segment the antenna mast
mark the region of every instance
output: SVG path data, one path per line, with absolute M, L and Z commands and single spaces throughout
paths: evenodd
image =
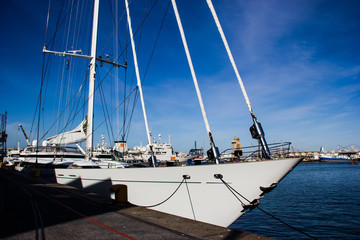
M 92 157 L 93 139 L 93 129 L 94 107 L 94 90 L 96 74 L 96 56 L 97 36 L 98 26 L 99 4 L 99 0 L 94 0 L 93 23 L 92 33 L 91 52 L 90 71 L 89 82 L 89 86 L 88 109 L 87 121 L 86 134 L 86 158 L 89 159 Z

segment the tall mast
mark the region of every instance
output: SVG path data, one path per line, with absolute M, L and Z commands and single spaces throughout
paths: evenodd
M 174 10 L 181 36 L 188 62 L 193 80 L 197 94 L 198 99 L 202 113 L 204 122 L 210 142 L 211 148 L 213 152 L 215 158 L 216 164 L 219 164 L 219 156 L 218 151 L 213 140 L 212 134 L 210 128 L 209 122 L 208 121 L 200 91 L 194 69 L 190 54 L 184 32 L 180 17 L 175 0 L 172 0 L 172 5 Z
M 235 73 L 247 105 L 253 120 L 253 125 L 250 129 L 253 138 L 257 139 L 262 147 L 262 152 L 265 158 L 270 159 L 270 151 L 266 142 L 264 133 L 260 123 L 258 122 L 256 117 L 253 111 L 246 91 L 239 73 L 232 54 L 230 50 L 229 46 L 217 15 L 211 0 L 207 0 L 207 3 L 213 16 L 215 22 L 222 39 Z
M 91 158 L 92 154 L 93 142 L 93 129 L 94 107 L 94 89 L 96 73 L 96 58 L 97 36 L 98 26 L 99 4 L 99 0 L 94 0 L 93 23 L 92 33 L 91 50 L 90 72 L 89 81 L 89 86 L 88 109 L 87 121 L 86 136 L 86 148 L 87 158 Z
M 99 8 L 99 0 L 94 0 L 93 21 L 92 31 L 91 48 L 91 54 L 90 56 L 77 53 L 80 51 L 65 51 L 61 52 L 49 50 L 48 51 L 45 44 L 42 51 L 45 53 L 49 53 L 54 54 L 58 56 L 63 56 L 76 57 L 90 60 L 89 88 L 88 101 L 88 109 L 86 129 L 86 159 L 90 159 L 92 157 L 93 139 L 93 131 L 94 109 L 94 93 L 95 89 L 96 67 L 96 61 L 104 63 L 110 64 L 117 68 L 120 67 L 127 68 L 127 64 L 122 65 L 112 61 L 108 59 L 104 59 L 100 57 L 96 57 L 97 39 L 98 26 Z
M 152 153 L 152 163 L 155 168 L 156 165 L 155 158 L 153 153 L 152 146 L 152 141 L 148 123 L 146 111 L 143 95 L 142 86 L 140 77 L 138 64 L 137 57 L 133 35 L 130 13 L 128 4 L 128 0 L 125 0 L 127 15 L 127 19 L 129 28 L 129 32 L 131 41 L 133 55 L 135 68 L 136 76 L 137 80 L 137 84 L 139 91 L 142 107 L 145 124 L 149 146 Z

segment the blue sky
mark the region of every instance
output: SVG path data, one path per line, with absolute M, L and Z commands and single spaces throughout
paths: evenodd
M 219 1 L 213 0 L 214 4 L 250 99 L 254 112 L 263 126 L 268 142 L 290 141 L 296 150 L 319 150 L 321 145 L 328 149 L 335 149 L 339 146 L 359 145 L 360 127 L 360 44 L 360 1 L 311 1 L 259 0 Z M 18 132 L 17 124 L 21 122 L 28 133 L 31 127 L 40 87 L 42 60 L 42 49 L 45 37 L 46 18 L 48 3 L 44 1 L 12 1 L 6 0 L 1 8 L 0 71 L 1 92 L 0 97 L 0 113 L 8 112 L 7 131 L 9 135 L 7 147 L 16 147 L 18 139 L 25 146 L 22 134 Z M 207 1 L 179 1 L 178 5 L 215 142 L 221 150 L 228 148 L 233 137 L 238 136 L 243 145 L 255 144 L 250 135 L 251 118 L 206 2 Z M 170 8 L 152 61 L 143 86 L 149 123 L 154 136 L 161 133 L 164 141 L 170 135 L 175 150 L 187 152 L 195 143 L 207 149 L 209 145 L 194 88 L 172 9 Z M 54 69 L 55 76 L 49 76 L 46 94 L 46 105 L 41 125 L 45 131 L 57 117 L 59 106 L 63 106 L 71 94 L 76 91 L 83 79 L 79 78 L 71 82 L 61 82 L 59 75 Z M 143 43 L 153 44 L 168 2 L 160 0 L 144 26 Z M 128 140 L 130 146 L 147 143 L 141 108 L 137 103 Z M 106 12 L 108 0 L 101 4 L 100 35 L 98 52 L 102 49 L 111 33 L 111 20 Z M 144 76 L 147 63 L 152 48 L 142 44 L 139 50 L 140 75 Z M 140 4 L 140 0 L 134 0 L 131 8 L 134 28 L 139 26 L 142 10 L 135 10 Z M 121 90 L 115 90 L 116 82 L 104 87 L 107 96 L 122 95 Z M 120 131 L 121 111 L 112 117 L 115 132 Z M 89 36 L 90 30 L 88 17 L 81 27 L 82 36 Z M 74 87 L 66 96 L 57 92 L 61 84 Z M 79 66 L 86 68 L 86 63 L 70 59 L 71 69 Z M 104 125 L 96 131 L 94 142 L 99 142 L 100 134 L 105 133 Z M 53 23 L 57 12 L 53 9 L 49 21 Z M 121 99 L 108 101 L 109 105 L 116 106 Z M 81 48 L 86 52 L 89 40 L 85 40 Z M 49 28 L 48 38 L 54 33 L 53 24 Z M 59 59 L 53 58 L 54 65 L 63 64 Z M 60 43 L 53 50 L 63 50 Z M 101 105 L 100 97 L 96 97 L 97 105 Z M 129 53 L 128 61 L 130 66 L 132 59 Z M 51 133 L 56 134 L 57 129 L 53 128 Z M 129 76 L 134 72 L 129 68 Z M 95 125 L 102 121 L 99 117 Z M 66 100 L 59 101 L 60 96 Z

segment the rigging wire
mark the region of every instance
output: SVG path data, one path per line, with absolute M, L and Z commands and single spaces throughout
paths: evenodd
M 47 40 L 47 35 L 49 23 L 50 14 L 51 0 L 49 0 L 47 16 L 46 22 L 46 26 L 44 42 L 45 44 Z M 44 108 L 46 96 L 48 83 L 48 79 L 46 80 L 45 91 L 43 107 L 42 111 L 44 111 Z M 43 118 L 43 133 L 45 130 L 45 118 Z
M 127 113 L 128 105 L 127 106 L 124 102 L 123 115 L 123 120 L 122 133 L 123 131 L 122 141 L 125 141 L 126 132 L 125 127 L 126 123 Z M 124 73 L 124 77 L 125 81 L 124 82 L 124 90 L 125 88 L 124 95 L 124 99 L 126 95 L 127 84 L 128 68 L 126 68 Z M 126 45 L 127 47 L 129 43 L 129 29 L 126 22 L 125 27 Z M 127 62 L 128 54 L 128 49 L 126 46 L 125 52 L 125 58 Z M 131 0 L 129 4 L 130 6 L 132 2 L 132 0 Z M 130 101 L 128 101 L 128 103 L 129 105 Z M 134 93 L 137 94 L 137 91 Z M 132 85 L 133 84 L 129 85 L 132 86 Z M 119 133 L 120 135 L 120 130 Z M 127 142 L 127 139 L 126 140 Z
M 137 30 L 135 32 L 134 36 L 138 33 L 144 23 L 146 19 L 149 15 L 152 10 L 158 1 L 158 0 L 152 5 L 152 6 L 149 12 L 145 15 L 143 20 L 141 24 Z M 65 19 L 66 16 L 69 15 L 70 10 L 69 10 L 60 24 L 60 17 L 58 18 L 58 22 L 57 27 L 55 31 L 55 33 L 53 37 L 50 42 L 53 42 L 56 34 L 60 26 L 64 23 Z M 124 51 L 125 50 L 123 50 L 119 57 L 118 57 L 116 61 L 123 55 Z M 70 8 L 71 10 L 74 5 L 75 3 L 75 1 L 74 1 Z M 127 49 L 129 43 L 128 43 L 125 49 Z M 109 71 L 110 72 L 113 67 L 113 65 Z M 66 124 L 65 128 L 66 128 L 68 124 Z M 131 93 L 136 89 L 137 88 L 135 88 Z M 106 77 L 105 77 L 101 82 L 103 81 Z M 105 75 L 107 76 L 109 74 Z M 69 105 L 68 103 L 67 107 Z M 82 109 L 84 107 L 83 105 Z M 116 110 L 118 108 L 117 106 Z M 57 121 L 59 119 L 58 117 Z M 120 106 L 122 103 L 119 105 Z
M 84 6 L 85 2 L 80 8 L 80 5 L 79 1 L 75 2 L 74 0 L 70 11 L 70 13 L 71 13 L 68 21 L 69 21 L 67 37 L 65 46 L 65 50 L 69 48 L 69 40 L 70 36 L 72 38 L 72 42 L 70 45 L 70 49 L 74 50 L 74 46 L 79 42 L 80 36 L 78 28 L 80 28 L 81 23 L 80 22 L 81 19 L 83 19 L 83 13 L 85 8 Z M 72 98 L 70 98 L 71 90 L 70 92 L 71 87 L 69 86 L 72 86 L 73 78 L 71 77 L 74 72 L 74 68 L 70 68 L 69 70 L 69 57 L 67 57 L 66 62 L 66 69 L 68 82 L 67 83 L 68 85 L 66 93 L 67 92 L 65 103 L 70 103 L 72 102 Z M 68 121 L 67 119 L 68 122 L 74 109 L 78 107 L 78 102 L 80 101 L 76 101 L 73 105 L 71 110 L 68 114 Z M 74 121 L 75 120 L 71 121 L 70 129 L 74 128 L 73 127 Z M 71 26 L 73 26 L 72 34 L 70 35 Z M 72 24 L 72 20 L 73 16 L 74 15 L 75 19 Z M 65 71 L 65 65 L 63 65 L 63 71 Z M 72 8 L 76 8 L 74 11 Z M 75 13 L 76 14 L 73 14 L 73 10 Z M 79 93 L 81 86 L 78 92 Z M 62 80 L 63 82 L 63 77 Z
M 106 118 L 95 128 L 94 129 L 93 133 L 90 134 L 94 134 L 94 132 L 109 118 L 110 118 L 113 113 L 117 111 L 117 110 L 132 94 L 136 89 L 137 91 L 137 87 L 135 87 L 128 95 L 124 100 L 123 102 L 119 104 L 111 114 L 109 114 L 107 118 Z M 86 103 L 87 105 L 88 99 L 88 97 L 84 102 L 80 109 L 76 112 L 71 120 L 66 124 L 64 128 L 66 128 L 68 126 L 69 122 L 74 120 L 75 118 L 79 113 L 83 108 L 84 110 Z M 100 84 L 104 81 L 109 73 L 109 71 L 104 78 L 100 82 Z M 94 93 L 99 88 L 99 84 L 94 90 Z M 48 132 L 42 137 L 43 139 Z M 54 122 L 52 126 L 56 125 L 55 124 Z M 58 119 L 56 121 L 60 120 L 59 119 L 59 116 Z
M 127 117 L 126 112 L 126 105 L 124 102 L 123 115 L 123 122 L 122 131 L 123 133 L 121 138 L 123 142 L 125 139 L 125 133 L 126 117 Z M 124 99 L 126 95 L 127 85 L 127 69 L 126 67 L 124 74 Z M 126 52 L 126 57 L 127 55 L 127 50 Z M 120 130 L 119 133 L 120 135 Z
M 38 118 L 39 116 L 38 120 L 40 123 L 40 118 L 41 106 L 40 108 L 41 102 L 42 94 L 42 89 L 41 89 L 36 106 L 33 119 L 29 136 L 31 140 L 31 137 L 34 126 L 37 111 L 39 111 Z M 47 62 L 45 59 L 46 59 L 45 54 L 43 56 L 42 66 L 41 85 L 42 87 L 45 78 L 51 57 L 47 58 Z M 61 7 L 59 11 L 58 17 L 56 23 L 56 29 L 58 28 L 60 24 L 61 14 L 63 10 L 64 6 L 64 1 L 62 1 L 62 3 Z M 50 8 L 50 1 L 49 3 L 48 14 L 47 21 L 44 46 L 46 46 L 46 42 L 48 29 L 48 24 Z M 52 47 L 54 45 L 54 41 L 52 41 L 51 43 Z M 54 32 L 53 39 L 55 36 L 57 31 Z M 38 127 L 39 129 L 39 125 L 38 123 Z
M 42 63 L 42 68 L 41 83 L 39 95 L 39 105 L 38 122 L 37 131 L 36 152 L 38 152 L 39 146 L 39 138 L 40 126 L 41 108 L 41 99 L 43 86 L 44 80 L 44 73 L 45 69 L 44 68 L 44 64 L 43 65 Z M 36 165 L 38 162 L 38 154 L 36 154 Z M 44 63 L 45 59 L 45 53 L 43 53 L 43 63 Z
M 158 1 L 159 0 L 156 0 L 154 4 L 153 4 L 148 12 L 144 17 L 141 23 L 140 22 L 140 26 L 135 30 L 137 31 L 134 31 L 134 37 L 136 36 L 141 29 L 143 24 L 144 24 L 146 20 L 154 8 Z M 130 40 L 126 45 L 123 50 L 120 54 L 119 57 L 114 61 L 116 62 L 118 61 L 120 57 L 122 57 L 125 51 L 127 51 L 127 47 L 128 48 L 130 44 Z
M 111 10 L 114 29 L 113 33 L 116 31 L 116 34 L 112 34 L 114 38 L 114 39 L 113 43 L 115 52 L 114 53 L 115 56 L 118 56 L 119 50 L 119 46 L 120 48 L 120 52 L 122 49 L 122 45 L 120 39 L 118 28 L 118 26 L 122 20 L 124 15 L 125 15 L 125 8 L 120 19 L 119 16 L 118 3 L 119 2 L 115 1 L 115 16 L 112 8 L 110 4 Z M 119 88 L 120 84 L 119 73 L 118 67 L 114 72 L 115 80 L 115 96 L 116 96 L 115 100 L 115 104 L 118 105 L 120 100 Z M 116 118 L 116 123 L 117 131 L 119 131 L 120 125 L 120 111 L 117 111 Z M 125 99 L 126 93 L 126 76 L 127 68 L 125 68 L 124 74 L 124 92 L 123 96 Z M 123 61 L 127 66 L 126 60 L 127 54 L 125 57 L 123 54 Z M 125 124 L 125 116 L 124 114 L 123 120 L 123 124 Z M 116 19 L 119 19 L 118 23 L 117 24 Z M 126 105 L 124 103 L 124 110 Z M 113 99 L 115 98 L 110 98 Z
M 45 38 L 44 42 L 46 43 L 47 39 L 48 26 L 49 24 L 50 12 L 51 0 L 49 0 L 48 9 L 46 23 Z
M 52 37 L 49 41 L 49 45 L 54 45 L 56 35 L 59 29 L 63 24 L 64 23 L 66 18 L 70 13 L 72 8 L 74 7 L 76 0 L 74 0 L 69 9 L 63 18 L 60 16 L 62 16 L 62 12 L 64 8 L 64 0 L 62 3 L 57 20 L 56 27 L 55 31 Z M 136 31 L 135 30 L 134 36 L 138 34 L 141 29 L 142 31 L 142 27 L 145 22 L 145 21 L 150 14 L 154 8 L 158 1 L 159 0 L 156 0 L 154 4 L 151 7 L 149 11 L 145 14 L 143 19 L 140 25 Z M 55 122 L 49 129 L 42 137 L 41 139 L 43 139 L 46 135 L 60 118 L 64 113 L 65 109 L 69 107 L 71 101 L 69 101 L 69 102 L 65 107 L 63 111 L 59 114 L 59 116 Z M 130 42 L 128 42 L 128 43 L 119 56 L 116 61 L 126 52 L 128 45 L 129 47 Z M 128 95 L 125 99 L 128 99 L 131 94 L 136 90 L 138 90 L 136 86 Z M 116 108 L 110 115 L 112 115 L 124 102 L 123 100 L 123 102 L 119 104 Z M 49 57 L 46 66 L 47 64 L 46 68 L 47 70 L 51 57 Z M 81 109 L 85 110 L 84 105 L 86 104 L 87 100 L 83 102 L 85 102 L 80 109 Z M 72 122 L 79 112 L 80 111 L 78 111 L 77 111 L 72 119 Z M 102 78 L 100 83 L 104 81 L 109 73 L 107 73 L 103 80 Z M 39 102 L 41 102 L 41 99 L 38 99 L 38 103 L 37 106 L 39 106 Z M 69 122 L 67 124 L 66 122 L 64 129 L 68 126 Z M 33 122 L 32 126 L 33 125 L 35 120 L 35 115 L 34 117 Z M 96 128 L 96 129 L 103 124 L 103 122 Z M 112 70 L 113 66 L 112 66 L 109 71 L 109 72 Z M 72 99 L 76 96 L 74 95 Z M 46 42 L 44 45 L 46 46 Z M 132 110 L 133 114 L 134 110 Z M 84 112 L 83 115 L 85 115 Z M 70 115 L 69 118 L 70 120 Z
M 126 135 L 127 135 L 128 137 L 128 132 L 125 134 L 126 117 L 128 112 L 129 108 L 130 101 L 129 100 L 127 105 L 124 105 L 124 110 L 123 125 L 122 129 L 123 131 L 122 140 L 124 140 Z M 141 24 L 138 30 L 140 30 L 140 34 L 137 45 L 137 50 L 135 51 L 139 52 L 141 40 L 141 37 L 143 32 L 143 28 L 144 24 Z M 134 112 L 134 109 L 139 95 L 137 90 L 135 93 L 133 105 L 132 104 L 133 108 L 132 113 Z M 133 86 L 135 78 L 135 70 L 132 75 L 131 83 L 130 88 Z M 147 1 L 146 2 L 144 10 L 144 14 L 143 19 L 145 18 L 147 9 Z M 129 129 L 130 129 L 130 125 L 131 121 L 129 121 L 128 131 Z M 117 136 L 118 138 L 121 132 L 120 130 Z M 127 42 L 127 46 L 130 44 L 130 43 L 131 42 Z M 126 88 L 126 80 L 125 82 L 125 90 Z M 132 115 L 131 114 L 130 119 L 132 119 Z M 126 49 L 126 55 L 127 53 L 127 48 Z M 128 41 L 128 37 L 127 40 Z
M 67 36 L 66 37 L 65 49 L 71 48 L 72 50 L 78 44 L 81 35 L 80 28 L 83 24 L 82 23 L 84 18 L 85 4 L 84 0 L 81 7 L 79 1 L 73 1 L 69 9 L 71 9 L 69 15 Z M 76 101 L 73 101 L 74 97 L 70 97 L 71 91 L 69 90 L 74 88 L 70 86 L 74 85 L 73 84 L 73 74 L 76 68 L 75 67 L 69 68 L 68 62 L 70 57 L 67 57 L 66 71 L 65 68 L 65 63 L 63 66 L 63 74 L 67 76 L 67 86 L 65 104 L 67 103 L 72 104 L 72 110 L 67 114 L 68 116 L 67 121 L 71 121 L 70 120 L 73 110 L 78 108 L 79 104 L 80 98 Z M 73 129 L 74 119 L 73 118 L 70 125 L 70 129 Z M 73 27 L 72 34 L 70 31 L 72 25 Z M 71 37 L 73 43 L 69 44 Z M 70 104 L 69 107 L 64 109 L 66 110 L 70 108 Z M 61 78 L 63 83 L 64 77 Z M 73 22 L 72 18 L 76 18 Z M 65 118 L 64 119 L 64 123 L 66 123 Z M 65 127 L 64 129 L 61 131 L 65 131 Z M 82 94 L 80 92 L 80 97 Z M 84 119 L 84 116 L 81 118 Z M 81 90 L 81 85 L 80 88 Z M 60 111 L 60 106 L 59 109 Z
M 64 7 L 64 1 L 63 1 L 57 18 L 56 29 L 53 37 L 50 46 L 52 48 L 55 42 L 55 36 L 58 31 L 60 27 L 65 21 L 70 14 L 71 18 L 71 13 L 74 6 L 77 1 L 73 1 L 69 9 L 64 18 L 62 18 L 62 14 Z M 64 108 L 62 112 L 58 112 L 58 117 L 54 123 L 42 137 L 41 139 L 43 139 L 49 131 L 53 128 L 56 123 L 59 123 L 60 118 L 65 114 L 65 111 L 70 108 L 70 104 L 71 104 L 76 95 L 76 92 L 71 99 L 70 99 L 69 95 L 69 91 L 68 94 L 67 99 L 69 100 L 67 104 Z M 50 62 L 51 57 L 48 57 L 48 60 L 46 69 L 47 69 Z M 68 122 L 63 129 L 59 132 L 63 132 L 69 124 Z M 75 104 L 76 105 L 75 109 L 77 109 L 79 105 L 75 103 L 72 108 L 74 109 Z M 69 116 L 69 120 L 71 116 L 71 112 L 73 112 L 73 110 L 72 109 Z M 74 118 L 72 118 L 71 126 L 73 124 Z M 83 81 L 80 86 L 80 89 L 82 89 Z M 75 41 L 75 40 L 75 36 L 73 39 L 73 45 Z M 80 12 L 81 16 L 83 15 L 83 11 Z M 83 120 L 85 115 L 83 110 Z M 77 10 L 79 7 L 79 5 L 77 5 Z M 85 92 L 86 88 L 86 85 L 84 89 Z M 70 18 L 69 24 L 70 24 L 71 20 Z M 35 115 L 34 118 L 33 123 L 35 119 Z M 77 40 L 76 40 L 77 43 L 79 41 Z M 46 43 L 43 45 L 46 46 Z M 69 36 L 69 31 L 68 34 Z M 81 92 L 80 95 L 81 97 Z
M 65 42 L 65 49 L 68 49 L 69 41 L 71 35 L 72 35 L 72 44 L 71 48 L 73 49 L 76 41 L 77 43 L 80 36 L 74 33 L 78 32 L 77 29 L 77 25 L 76 25 L 79 14 L 81 18 L 83 14 L 83 10 L 79 13 L 79 1 L 76 0 L 69 3 L 68 12 L 60 23 L 62 10 L 59 15 L 54 36 L 56 35 L 57 31 L 64 22 L 68 19 L 68 29 L 66 38 Z M 73 84 L 72 72 L 74 72 L 74 68 L 70 68 L 70 71 L 68 67 L 69 56 L 63 61 L 66 61 L 66 71 L 65 68 L 65 62 L 59 66 L 59 70 L 62 65 L 62 74 L 60 88 L 60 94 L 58 104 L 58 111 L 57 116 L 60 116 L 64 115 L 64 123 L 66 118 L 65 113 L 69 113 L 69 119 L 72 114 L 67 112 L 69 108 L 64 108 L 65 112 L 60 115 L 61 104 L 71 103 L 72 98 L 70 97 L 71 91 L 68 91 Z M 73 33 L 74 34 L 70 34 L 70 26 L 72 26 L 73 11 L 76 6 L 75 15 L 75 25 L 73 29 Z M 64 100 L 63 97 L 63 89 L 65 85 L 64 80 L 65 75 L 67 79 L 67 86 L 66 97 L 64 93 Z M 55 41 L 54 39 L 51 45 L 54 45 Z M 60 125 L 60 121 L 57 122 L 59 123 L 58 128 Z M 73 123 L 72 121 L 71 126 L 72 128 Z M 56 132 L 59 133 L 58 129 Z
M 67 103 L 69 97 L 70 91 L 69 91 L 72 80 L 71 76 L 69 72 L 66 72 L 66 68 L 64 64 L 63 63 L 62 68 L 61 86 L 60 89 L 61 95 L 59 99 L 59 106 L 58 111 L 60 111 L 60 106 L 62 102 Z M 67 34 L 65 38 L 65 49 L 68 49 L 69 40 L 70 36 L 70 32 L 73 15 L 73 9 L 71 6 L 68 20 Z M 63 91 L 63 86 L 64 88 L 67 80 L 67 88 L 66 86 L 67 91 Z M 62 93 L 64 92 L 67 94 L 65 95 L 64 93 L 64 99 L 62 99 Z M 75 5 L 75 1 L 73 1 L 74 6 Z M 63 60 L 67 61 L 65 58 Z M 65 121 L 65 116 L 64 118 L 64 123 Z
M 63 114 L 64 114 L 66 108 L 68 108 L 71 102 L 70 100 L 69 102 L 65 108 L 60 114 L 58 117 L 50 127 L 47 132 L 45 132 L 41 138 L 41 140 L 44 139 L 44 138 L 48 133 L 55 125 L 60 119 L 62 115 Z M 77 93 L 79 93 L 79 92 L 82 88 L 82 87 L 86 81 L 86 80 L 88 77 L 88 72 L 87 74 L 84 78 L 82 84 L 80 86 L 79 90 L 73 95 L 72 99 L 74 99 Z M 79 112 L 80 111 L 84 108 L 84 104 L 80 109 L 75 115 L 76 116 Z M 68 126 L 66 125 L 62 131 Z M 71 120 L 67 121 L 70 122 L 70 121 Z M 72 119 L 73 120 L 75 117 Z
M 39 94 L 35 110 L 33 119 L 29 136 L 31 140 L 31 136 L 33 129 L 36 117 L 37 111 L 39 111 L 38 118 L 38 131 L 37 136 L 39 133 L 40 114 L 41 110 L 41 97 L 42 89 L 41 89 Z M 41 88 L 42 88 L 43 83 L 46 73 L 46 69 L 48 68 L 44 66 L 45 64 L 45 53 L 43 56 L 42 67 L 41 84 Z M 47 34 L 48 28 L 48 24 L 50 8 L 50 2 L 49 0 L 48 10 L 47 21 L 45 35 L 45 40 L 44 45 L 46 45 Z M 63 4 L 60 10 L 60 12 L 61 12 L 63 8 Z M 37 142 L 38 140 L 38 135 L 37 137 Z
M 98 83 L 100 88 L 100 92 L 103 109 L 104 117 L 107 118 L 105 117 L 110 114 L 108 114 L 108 109 L 106 101 L 104 92 L 103 87 L 101 83 Z M 110 132 L 109 129 L 107 121 L 104 122 L 106 122 L 106 126 L 109 138 L 111 136 L 112 136 L 112 141 L 116 141 L 115 140 L 113 132 L 113 128 L 110 119 L 109 120 L 110 131 L 111 130 Z M 97 80 L 98 79 L 100 78 L 100 73 L 99 71 Z M 110 134 L 111 131 L 111 135 Z
M 120 23 L 123 19 L 124 16 L 126 12 L 126 10 L 124 10 L 120 18 L 116 24 L 115 19 L 112 7 L 111 8 L 111 3 L 109 1 L 111 0 L 108 0 L 110 7 L 112 18 L 113 19 L 113 23 L 115 26 L 113 31 L 109 37 L 102 50 L 101 50 L 99 55 L 102 55 L 103 51 L 104 53 L 105 48 L 109 42 L 110 40 L 113 36 L 115 32 L 119 32 L 117 30 Z M 120 41 L 118 37 L 118 42 L 120 46 L 120 49 L 122 49 L 121 41 Z M 123 55 L 123 59 L 125 62 L 125 58 Z M 130 3 L 131 4 L 132 0 Z
M 151 61 L 155 52 L 156 47 L 162 31 L 165 21 L 170 5 L 171 2 L 169 1 L 164 15 L 161 23 L 160 28 L 158 32 L 157 37 L 154 44 L 152 51 L 149 58 L 148 63 L 146 67 L 145 73 L 144 73 L 142 82 L 143 84 L 145 80 L 150 66 Z M 131 112 L 129 124 L 127 130 L 127 136 L 129 135 L 130 127 L 131 120 L 134 112 L 135 106 L 139 96 L 137 91 L 134 98 L 134 100 L 133 107 Z
M 102 122 L 95 128 L 94 129 L 94 133 L 109 117 L 110 119 L 111 115 L 113 115 L 122 104 L 124 104 L 127 99 L 128 98 L 129 98 L 134 91 L 138 89 L 137 88 L 136 86 L 121 103 L 110 113 L 112 114 L 109 114 L 107 118 L 102 121 L 104 122 Z
M 140 52 L 139 51 L 141 44 L 142 36 L 144 28 L 144 24 L 141 24 L 139 28 L 140 28 L 140 32 L 137 45 L 137 49 L 136 52 Z M 133 108 L 134 109 L 138 98 L 140 95 L 138 90 L 135 94 Z M 146 0 L 145 9 L 144 7 L 143 23 L 146 18 L 147 14 L 147 5 L 148 1 Z M 131 87 L 135 78 L 135 71 L 134 71 L 132 79 L 131 85 Z M 144 79 L 143 77 L 143 80 L 141 81 L 143 84 Z M 155 6 L 156 2 L 155 3 L 153 6 Z M 130 126 L 128 129 L 130 130 Z M 133 110 L 132 113 L 134 112 Z M 130 125 L 131 121 L 129 124 Z M 125 137 L 124 135 L 123 138 Z M 151 8 L 150 10 L 152 10 Z M 150 11 L 149 12 L 150 14 Z
M 67 17 L 70 13 L 74 5 L 77 0 L 74 0 L 72 4 L 65 15 L 63 19 L 61 21 L 61 14 L 63 10 L 64 6 L 64 1 L 62 1 L 61 9 L 60 9 L 56 25 L 55 30 L 53 35 L 49 41 L 49 43 L 53 44 L 58 31 L 62 25 L 65 21 Z
M 171 1 L 169 0 L 168 3 L 165 13 L 163 17 L 162 22 L 160 26 L 159 33 L 158 31 L 157 37 L 155 41 L 155 43 L 150 56 L 147 67 L 146 68 L 143 79 L 144 82 L 145 80 L 145 78 L 147 74 L 149 67 L 155 51 L 159 38 L 163 28 L 163 26 L 165 22 L 166 17 L 171 3 Z
M 71 123 L 70 128 L 71 129 L 73 128 L 74 118 L 71 119 L 72 113 L 77 111 L 76 110 L 78 109 L 80 102 L 81 97 L 84 93 L 85 96 L 85 94 L 83 86 L 85 81 L 83 81 L 76 92 L 75 93 L 68 103 L 67 108 L 70 108 L 70 104 L 74 102 L 74 104 L 72 104 L 72 107 L 69 113 L 68 120 L 67 118 L 67 123 Z M 65 132 L 66 127 L 59 131 L 61 132 Z M 77 96 L 79 97 L 75 98 L 77 94 Z M 85 117 L 81 118 L 84 119 L 84 118 Z M 65 113 L 65 108 L 64 111 Z M 73 100 L 74 99 L 76 100 Z
M 104 94 L 102 86 L 100 86 L 100 97 L 102 105 L 102 106 L 104 117 L 106 117 L 105 106 L 103 106 L 107 104 L 106 103 L 104 104 L 105 99 L 104 98 Z M 110 134 L 109 127 L 107 121 L 105 121 L 107 133 L 110 138 L 111 135 Z M 112 143 L 113 140 L 114 139 L 110 139 Z M 111 130 L 112 136 L 113 134 Z M 111 122 L 110 120 L 109 122 Z
M 81 34 L 80 30 L 82 29 L 84 21 L 84 13 L 86 10 L 86 5 L 87 1 L 83 1 L 81 7 L 79 1 L 73 3 L 74 7 L 76 3 L 75 18 L 75 19 L 72 24 L 73 28 L 72 38 L 72 42 L 70 48 L 74 50 L 74 46 L 75 48 L 79 43 L 80 38 Z M 86 95 L 85 91 L 81 91 L 79 95 L 79 98 L 75 98 L 78 100 L 76 101 L 72 101 L 73 98 L 69 101 L 69 95 L 72 91 L 68 91 L 73 87 L 69 88 L 69 86 L 67 89 L 68 94 L 67 97 L 67 101 L 74 102 L 73 106 L 71 111 L 70 111 L 68 119 L 72 116 L 73 110 L 74 109 L 78 109 L 80 101 L 82 94 Z M 71 79 L 76 68 L 75 66 L 70 68 L 67 65 L 68 75 L 68 86 L 73 82 L 73 76 Z M 74 120 L 72 120 L 70 128 L 70 129 L 74 128 L 72 126 L 74 122 Z M 83 89 L 82 87 L 83 83 L 82 82 L 78 92 Z M 69 24 L 71 21 L 71 19 L 69 19 Z M 66 47 L 69 44 L 67 43 L 66 43 Z M 83 120 L 84 118 L 84 114 L 82 118 Z M 84 74 L 87 76 L 88 73 Z M 69 31 L 70 29 L 70 24 L 69 26 Z M 76 47 L 75 50 L 77 49 Z
M 85 85 L 86 86 L 85 82 L 86 83 L 87 83 L 86 78 L 85 81 L 82 82 L 77 92 L 74 96 L 77 94 L 78 96 L 76 103 L 74 104 L 73 105 L 71 112 L 70 112 L 68 121 L 70 121 L 70 116 L 71 116 L 73 112 L 77 112 L 77 111 L 79 107 L 81 96 L 83 95 L 85 96 L 86 94 L 85 87 L 82 87 Z M 82 119 L 84 119 L 84 116 L 82 116 Z M 73 96 L 72 100 L 74 98 Z M 69 101 L 72 102 L 72 101 L 73 100 Z M 86 76 L 88 76 L 87 74 Z
M 137 35 L 140 30 L 140 35 L 142 32 L 143 26 L 145 22 L 145 21 L 150 14 L 154 8 L 158 1 L 159 0 L 156 0 L 147 13 L 146 15 L 145 13 L 142 21 L 140 25 L 136 31 L 135 30 L 134 38 L 136 34 Z M 122 58 L 125 51 L 126 53 L 127 51 L 127 47 L 129 46 L 130 42 L 128 42 L 125 47 L 122 51 L 118 58 L 114 61 L 117 62 L 121 56 Z M 114 66 L 112 66 L 109 71 L 111 71 L 113 67 Z M 117 137 L 121 134 L 119 133 Z M 122 18 L 124 14 L 123 14 L 121 18 Z M 139 43 L 138 47 L 140 45 Z

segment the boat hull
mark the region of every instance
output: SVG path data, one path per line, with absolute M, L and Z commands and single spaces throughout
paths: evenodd
M 350 158 L 334 157 L 319 157 L 319 160 L 322 161 L 342 161 L 340 162 L 346 161 L 350 161 L 354 160 Z
M 187 218 L 220 226 L 227 227 L 243 214 L 244 207 L 241 203 L 220 179 L 214 177 L 215 174 L 221 174 L 225 182 L 243 196 L 238 198 L 245 204 L 262 197 L 264 189 L 275 185 L 292 170 L 302 159 L 294 158 L 290 159 L 270 160 L 263 161 L 234 163 L 230 164 L 189 166 L 179 167 L 139 168 L 111 169 L 55 169 L 57 182 L 70 185 L 107 196 L 111 196 L 110 187 L 118 184 L 127 185 L 128 201 L 134 205 L 145 206 L 155 205 L 169 198 L 165 203 L 150 208 L 155 210 Z M 190 179 L 183 180 L 185 175 Z

